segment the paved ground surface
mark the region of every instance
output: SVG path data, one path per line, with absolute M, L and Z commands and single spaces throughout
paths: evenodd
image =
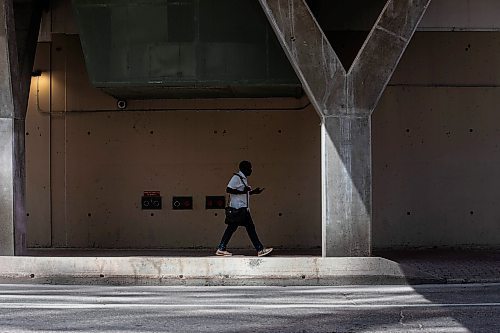
M 316 332 L 475 332 L 500 333 L 500 284 L 463 284 L 459 285 L 390 286 L 306 287 L 123 287 L 89 286 L 21 285 L 0 285 L 0 332 L 12 333 L 17 332 L 182 332 L 275 332 L 307 333 Z
M 421 271 L 446 280 L 449 283 L 471 283 L 494 282 L 500 282 L 500 250 L 426 250 L 424 251 L 391 251 L 374 253 L 377 255 L 397 262 L 407 267 Z

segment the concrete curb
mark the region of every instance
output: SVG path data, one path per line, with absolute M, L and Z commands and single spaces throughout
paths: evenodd
M 0 283 L 30 283 L 122 285 L 295 285 L 335 285 L 370 284 L 409 284 L 442 283 L 444 280 L 419 271 L 404 269 L 395 262 L 380 257 L 356 258 L 288 257 L 268 257 L 264 258 L 248 257 L 0 257 Z
M 444 278 L 446 284 L 500 284 L 500 278 Z

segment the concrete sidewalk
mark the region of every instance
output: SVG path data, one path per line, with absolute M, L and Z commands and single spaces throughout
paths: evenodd
M 396 262 L 406 269 L 413 270 L 428 274 L 441 279 L 451 284 L 456 283 L 500 283 L 500 249 L 479 250 L 439 249 L 432 249 L 428 250 L 398 251 L 379 251 L 374 254 Z
M 377 253 L 378 257 L 362 258 L 325 258 L 315 255 L 316 250 L 298 252 L 294 251 L 276 250 L 273 256 L 261 258 L 256 257 L 253 252 L 242 250 L 232 257 L 215 257 L 211 250 L 85 250 L 32 250 L 27 257 L 0 257 L 0 282 L 9 283 L 105 284 L 120 285 L 274 285 L 282 286 L 293 285 L 342 285 L 365 284 L 406 284 L 500 282 L 500 251 L 478 252 L 471 251 L 455 252 L 418 251 L 408 252 L 385 252 Z

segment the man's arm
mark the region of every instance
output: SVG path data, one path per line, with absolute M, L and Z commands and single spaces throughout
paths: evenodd
M 246 188 L 242 191 L 228 187 L 227 186 L 226 191 L 227 193 L 232 194 L 245 194 L 249 192 L 251 193 L 250 188 L 248 187 L 244 187 Z
M 262 188 L 258 187 L 250 191 L 250 195 L 253 195 L 262 193 L 262 190 L 263 192 L 265 188 Z

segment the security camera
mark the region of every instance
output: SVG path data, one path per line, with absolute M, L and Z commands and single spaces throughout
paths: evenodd
M 118 109 L 123 110 L 124 108 L 125 110 L 127 106 L 127 102 L 124 100 L 119 100 L 118 99 L 117 104 Z

